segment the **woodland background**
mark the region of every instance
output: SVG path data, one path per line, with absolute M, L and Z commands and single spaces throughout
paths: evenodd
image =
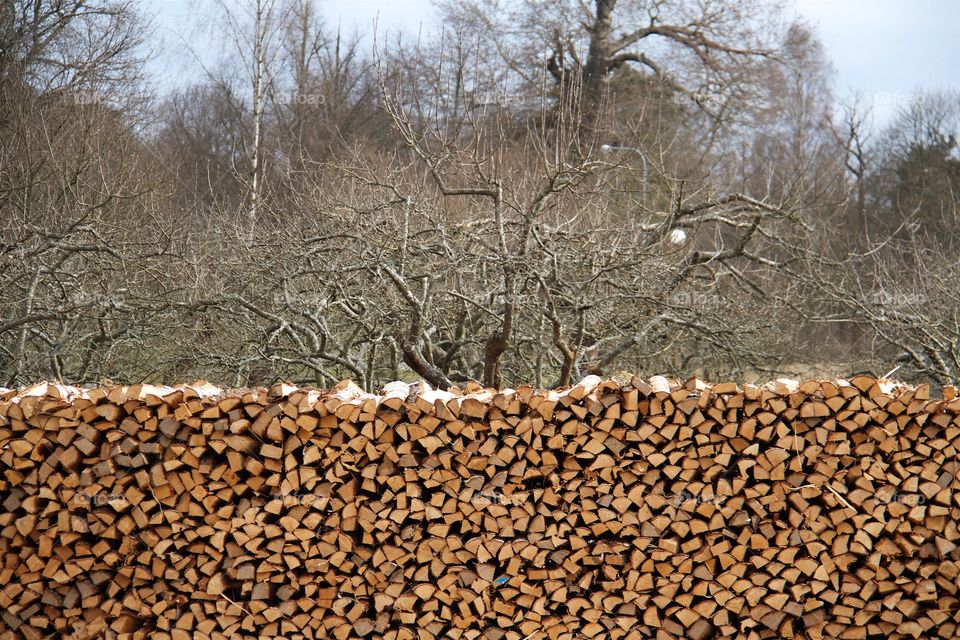
M 917 94 L 886 127 L 877 129 L 860 104 L 838 105 L 830 92 L 830 62 L 810 25 L 784 21 L 784 6 L 763 0 L 442 1 L 442 27 L 415 39 L 340 32 L 324 23 L 321 7 L 308 0 L 248 0 L 201 5 L 218 59 L 198 59 L 199 81 L 184 89 L 159 93 L 147 71 L 155 27 L 136 2 L 127 0 L 11 0 L 0 9 L 0 387 L 53 378 L 67 382 L 211 380 L 240 387 L 286 379 L 324 386 L 347 376 L 371 390 L 390 380 L 423 378 L 440 388 L 475 379 L 492 386 L 561 386 L 585 374 L 658 373 L 734 380 L 897 369 L 896 378 L 945 384 L 960 374 L 957 211 L 959 95 Z

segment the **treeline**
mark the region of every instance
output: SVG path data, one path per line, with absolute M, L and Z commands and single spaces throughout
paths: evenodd
M 904 98 L 892 123 L 878 130 L 861 104 L 837 107 L 830 91 L 830 64 L 813 30 L 768 1 L 515 2 L 506 7 L 483 0 L 439 3 L 440 26 L 420 37 L 342 33 L 325 25 L 318 5 L 306 0 L 257 0 L 203 5 L 208 32 L 193 84 L 158 96 L 144 67 L 155 41 L 152 20 L 130 0 L 12 0 L 0 9 L 0 386 L 49 378 L 72 382 L 209 379 L 235 386 L 291 379 L 325 386 L 346 376 L 369 388 L 417 375 L 442 388 L 475 379 L 489 385 L 561 385 L 588 373 L 644 372 L 729 378 L 893 370 L 907 380 L 946 383 L 959 373 L 960 303 L 957 290 L 958 95 L 932 94 Z

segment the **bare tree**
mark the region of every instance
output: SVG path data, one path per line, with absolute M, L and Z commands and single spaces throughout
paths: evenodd
M 837 128 L 837 137 L 845 152 L 845 158 L 844 165 L 853 182 L 853 189 L 855 200 L 855 227 L 866 237 L 869 233 L 867 214 L 867 175 L 870 168 L 868 155 L 869 133 L 867 121 L 868 114 L 861 112 L 855 104 L 845 106 L 843 113 L 843 117 Z
M 142 52 L 138 16 L 129 4 L 110 2 L 24 2 L 8 7 L 4 15 L 3 71 L 5 78 L 0 90 L 0 289 L 7 303 L 0 315 L 0 366 L 5 384 L 20 384 L 46 376 L 79 381 L 107 373 L 143 374 L 124 354 L 135 350 L 144 331 L 149 331 L 147 295 L 139 286 L 149 286 L 150 256 L 163 251 L 163 234 L 140 236 L 138 227 L 156 214 L 157 168 L 137 136 L 143 116 L 139 82 Z
M 766 38 L 772 32 L 774 4 L 762 2 L 690 2 L 680 0 L 619 3 L 615 0 L 596 0 L 590 3 L 525 1 L 507 5 L 481 0 L 459 3 L 448 2 L 441 5 L 446 20 L 453 25 L 466 25 L 500 55 L 504 64 L 519 77 L 519 82 L 535 89 L 540 85 L 540 70 L 546 69 L 557 86 L 563 86 L 562 95 L 575 96 L 591 129 L 600 124 L 611 77 L 625 66 L 635 66 L 687 100 L 715 120 L 722 120 L 744 96 L 755 61 L 774 55 L 777 41 Z
M 228 38 L 232 45 L 229 55 L 219 66 L 207 69 L 208 76 L 217 84 L 227 87 L 233 87 L 236 73 L 249 83 L 249 92 L 229 91 L 225 94 L 243 100 L 234 106 L 239 113 L 249 114 L 250 132 L 241 138 L 246 151 L 246 173 L 247 201 L 245 216 L 251 242 L 258 223 L 263 195 L 266 154 L 265 147 L 265 124 L 267 101 L 273 89 L 273 78 L 278 69 L 278 60 L 282 47 L 282 37 L 293 10 L 293 2 L 289 0 L 247 0 L 238 4 L 217 0 L 216 10 L 219 15 L 219 35 Z M 237 71 L 231 67 L 239 61 L 242 71 Z

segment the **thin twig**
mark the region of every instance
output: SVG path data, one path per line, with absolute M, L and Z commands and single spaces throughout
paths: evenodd
M 253 614 L 242 606 L 237 603 L 221 592 L 220 596 L 238 608 L 243 611 L 252 618 Z

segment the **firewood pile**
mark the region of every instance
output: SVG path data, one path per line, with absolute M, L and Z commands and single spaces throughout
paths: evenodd
M 344 382 L 328 392 L 278 385 L 270 389 L 227 391 L 202 383 L 177 387 L 125 386 L 83 389 L 47 384 L 0 394 L 0 638 L 150 638 L 155 639 L 332 638 L 536 640 L 683 638 L 960 638 L 960 456 L 960 400 L 951 386 L 937 399 L 928 390 L 865 377 L 800 382 L 781 380 L 761 387 L 656 378 L 606 382 L 591 376 L 569 390 L 433 390 L 421 384 L 392 383 L 377 396 Z

